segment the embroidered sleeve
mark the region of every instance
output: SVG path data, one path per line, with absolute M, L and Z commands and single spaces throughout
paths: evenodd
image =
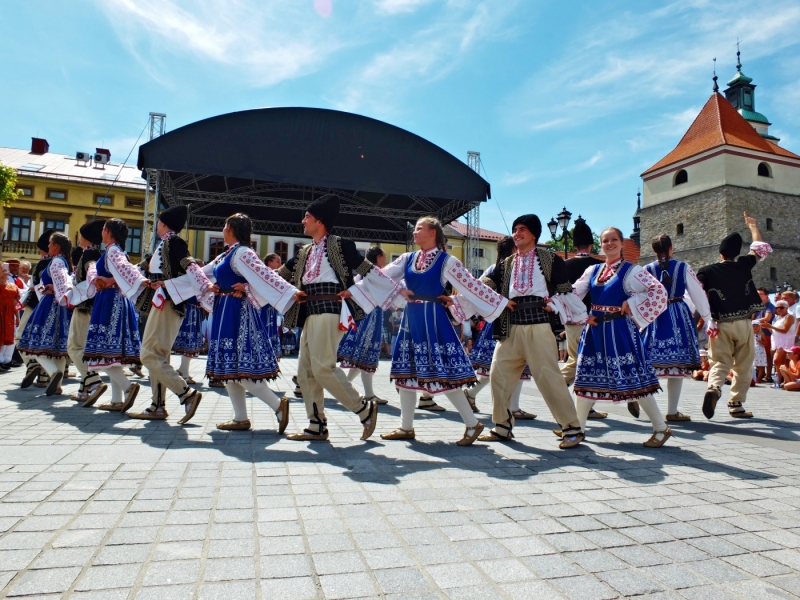
M 206 275 L 205 271 L 202 269 L 193 260 L 186 265 L 186 274 L 181 276 L 165 280 L 164 285 L 170 297 L 175 304 L 180 304 L 193 297 L 197 297 L 199 303 L 205 310 L 210 310 L 213 305 L 213 293 L 211 289 L 213 285 Z
M 685 285 L 689 303 L 690 309 L 696 310 L 704 321 L 707 322 L 711 319 L 710 311 L 710 307 L 707 296 L 703 287 L 692 268 L 687 263 L 685 274 Z
M 750 246 L 750 252 L 754 254 L 758 257 L 759 261 L 765 260 L 769 254 L 773 252 L 773 250 L 770 244 L 765 242 L 752 242 Z
M 142 273 L 133 265 L 128 260 L 123 251 L 117 245 L 110 245 L 106 251 L 106 266 L 111 273 L 123 296 L 127 297 L 134 303 L 144 288 L 142 284 L 146 279 Z
M 634 265 L 627 273 L 623 282 L 624 290 L 629 296 L 628 303 L 634 320 L 641 329 L 651 323 L 667 308 L 669 296 L 665 287 L 654 277 L 638 265 Z
M 97 275 L 95 261 L 85 265 L 86 273 L 86 279 L 80 283 L 76 283 L 65 295 L 61 304 L 71 307 L 75 307 L 89 299 L 94 297 L 96 290 L 94 286 L 94 281 Z
M 349 289 L 352 295 L 352 299 L 368 314 L 376 307 L 387 309 L 393 306 L 395 299 L 399 294 L 401 287 L 395 280 L 380 269 L 371 268 L 365 273 L 359 273 L 363 279 L 354 283 Z
M 508 299 L 500 295 L 473 277 L 455 257 L 448 256 L 444 271 L 445 278 L 459 294 L 452 297 L 454 306 L 450 309 L 452 314 L 463 321 L 475 314 L 481 314 L 487 322 L 492 322 L 502 313 L 508 303 Z
M 594 265 L 587 268 L 581 276 L 575 283 L 573 286 L 573 290 L 576 296 L 581 300 L 586 296 L 590 289 L 592 276 L 596 267 Z
M 582 324 L 586 322 L 588 315 L 585 305 L 579 297 L 573 293 L 565 293 L 557 294 L 547 299 L 554 311 L 558 314 L 562 324 Z
M 249 300 L 254 301 L 259 308 L 268 304 L 272 305 L 279 313 L 284 314 L 294 302 L 294 296 L 298 290 L 266 266 L 251 248 L 239 248 L 231 260 L 231 265 L 234 270 L 247 280 L 246 290 Z
M 373 269 L 374 265 L 368 260 L 364 260 L 355 270 L 358 275 L 364 277 Z

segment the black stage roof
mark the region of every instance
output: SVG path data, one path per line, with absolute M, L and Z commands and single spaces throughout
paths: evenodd
M 190 204 L 190 228 L 221 230 L 226 217 L 240 210 L 252 216 L 256 233 L 302 235 L 301 219 L 310 201 L 332 191 L 341 197 L 341 212 L 334 233 L 350 238 L 374 241 L 407 243 L 408 223 L 431 213 L 447 224 L 490 196 L 490 185 L 466 164 L 425 139 L 387 123 L 351 113 L 315 108 L 266 108 L 231 113 L 206 119 L 174 130 L 139 147 L 138 168 L 158 170 L 160 203 L 168 205 Z

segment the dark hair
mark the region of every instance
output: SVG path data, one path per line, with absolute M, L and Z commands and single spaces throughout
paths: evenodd
M 365 256 L 366 260 L 370 261 L 371 263 L 376 264 L 377 259 L 381 256 L 385 256 L 385 252 L 381 247 L 377 246 L 373 246 L 367 251 Z
M 620 229 L 616 227 L 608 227 L 601 231 L 600 236 L 601 240 L 604 233 L 608 231 L 612 231 L 616 232 L 619 238 L 621 243 L 624 243 L 624 235 Z M 623 249 L 620 254 L 620 257 L 624 259 L 624 244 Z
M 515 246 L 512 236 L 504 236 L 498 240 L 496 245 L 497 251 L 497 261 L 498 263 L 508 257 L 514 252 Z
M 51 235 L 50 238 L 50 242 L 57 244 L 59 247 L 60 253 L 67 262 L 71 271 L 73 266 L 71 257 L 72 253 L 72 244 L 69 238 L 64 234 L 59 232 Z
M 662 272 L 660 280 L 665 287 L 672 285 L 672 279 L 668 272 L 669 260 L 669 251 L 672 247 L 672 242 L 670 237 L 666 234 L 660 234 L 652 239 L 651 244 L 654 251 L 656 253 L 658 265 Z
M 276 259 L 276 258 L 280 258 L 280 255 L 276 253 L 271 253 L 264 256 L 263 261 L 265 264 Z
M 112 237 L 119 245 L 124 246 L 128 236 L 128 228 L 126 224 L 123 220 L 116 218 L 107 219 L 104 225 L 104 229 L 107 229 Z
M 761 288 L 757 288 L 757 292 L 762 293 L 766 295 L 769 295 L 769 293 L 767 289 L 762 287 Z
M 431 216 L 425 216 L 417 219 L 417 224 L 424 223 L 427 227 L 436 231 L 436 236 L 435 243 L 438 248 L 442 250 L 446 250 L 447 243 L 447 239 L 444 234 L 442 225 L 438 218 Z
M 248 215 L 241 213 L 236 213 L 225 220 L 225 225 L 229 226 L 234 236 L 240 243 L 248 246 L 251 244 L 252 230 L 252 222 Z

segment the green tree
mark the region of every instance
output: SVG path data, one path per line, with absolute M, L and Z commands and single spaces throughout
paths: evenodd
M 18 199 L 22 194 L 17 188 L 17 171 L 12 167 L 7 166 L 0 163 L 0 203 L 4 207 L 9 207 L 13 201 Z
M 546 242 L 545 243 L 557 252 L 563 253 L 565 242 L 562 238 L 562 240 L 555 242 L 551 240 Z M 595 254 L 599 254 L 600 250 L 600 241 L 597 234 L 593 233 L 593 243 L 591 253 Z M 574 232 L 574 227 L 569 230 L 570 236 L 567 240 L 567 252 L 575 252 L 572 236 Z

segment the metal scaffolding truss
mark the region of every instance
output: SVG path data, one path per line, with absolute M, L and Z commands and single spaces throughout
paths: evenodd
M 146 169 L 146 178 L 147 184 L 145 194 L 143 225 L 142 237 L 144 252 L 148 252 L 153 248 L 158 210 L 159 186 L 159 172 L 154 169 Z M 149 126 L 149 141 L 159 137 L 165 133 L 165 124 L 166 114 L 151 112 Z
M 466 221 L 466 238 L 464 248 L 464 253 L 465 265 L 472 274 L 477 276 L 477 272 L 481 270 L 481 262 L 479 254 L 480 240 L 480 203 L 473 206 L 465 215 Z M 481 161 L 479 152 L 472 151 L 468 151 L 468 166 L 480 175 Z

